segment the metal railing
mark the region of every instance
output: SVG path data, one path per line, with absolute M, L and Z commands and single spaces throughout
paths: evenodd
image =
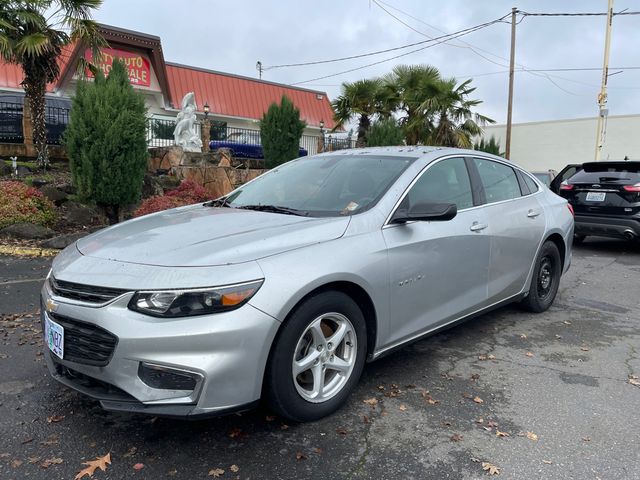
M 23 104 L 16 102 L 0 102 L 0 142 L 5 143 L 24 143 L 23 126 Z M 70 109 L 59 107 L 45 106 L 45 116 L 46 138 L 48 144 L 55 145 L 61 144 L 64 131 L 69 122 L 69 115 Z

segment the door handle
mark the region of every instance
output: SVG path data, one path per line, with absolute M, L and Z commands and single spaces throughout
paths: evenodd
M 471 225 L 470 230 L 474 232 L 478 232 L 483 230 L 487 228 L 489 226 L 486 224 L 481 224 L 477 222 L 475 222 Z
M 529 210 L 527 216 L 527 217 L 531 218 L 535 218 L 540 215 L 540 212 L 535 211 L 533 210 Z

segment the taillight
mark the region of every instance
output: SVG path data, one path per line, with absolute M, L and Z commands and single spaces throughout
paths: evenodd
M 640 192 L 640 183 L 636 183 L 635 185 L 627 185 L 623 186 L 623 189 L 628 192 Z
M 574 210 L 573 206 L 569 203 L 567 203 L 568 210 L 569 210 L 573 217 L 574 216 L 575 216 Z
M 565 180 L 560 185 L 560 190 L 572 190 L 574 187 L 574 185 L 570 184 Z

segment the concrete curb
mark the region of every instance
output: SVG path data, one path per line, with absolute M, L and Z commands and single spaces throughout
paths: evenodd
M 35 257 L 52 257 L 57 255 L 62 250 L 34 247 L 25 247 L 9 245 L 0 245 L 0 255 L 24 256 Z

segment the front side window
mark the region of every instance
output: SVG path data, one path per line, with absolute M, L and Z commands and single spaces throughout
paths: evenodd
M 473 206 L 473 199 L 469 175 L 463 158 L 450 158 L 439 161 L 427 169 L 412 187 L 407 196 L 409 203 L 408 207 L 423 203 L 439 203 L 456 204 L 458 210 L 469 208 Z
M 515 171 L 510 167 L 504 164 L 486 159 L 474 158 L 474 161 L 484 188 L 487 203 L 492 203 L 516 198 L 522 195 Z

